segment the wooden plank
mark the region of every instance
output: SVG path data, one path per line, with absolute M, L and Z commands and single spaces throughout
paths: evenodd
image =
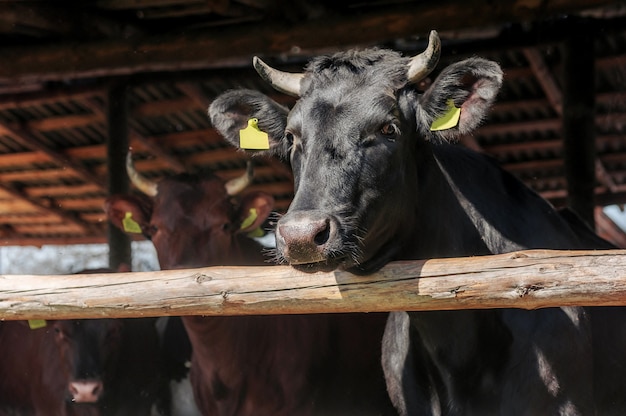
M 88 126 L 94 124 L 104 124 L 104 119 L 96 114 L 68 114 L 70 115 L 56 116 L 38 120 L 29 121 L 26 125 L 27 128 L 37 130 L 41 132 L 52 131 L 56 130 L 78 128 Z
M 0 110 L 4 110 L 16 107 L 20 107 L 37 106 L 52 103 L 65 102 L 73 100 L 79 100 L 103 95 L 103 89 L 99 86 L 69 86 L 65 85 L 57 89 L 47 89 L 43 91 L 21 94 L 9 94 L 0 96 Z
M 90 182 L 102 187 L 104 190 L 104 181 L 95 175 L 79 162 L 72 159 L 61 152 L 51 148 L 44 144 L 35 137 L 31 129 L 11 126 L 5 123 L 0 123 L 4 129 L 6 129 L 15 140 L 30 148 L 44 153 L 61 166 L 75 171 L 81 178 L 87 182 Z
M 55 199 L 55 201 L 61 209 L 71 211 L 88 211 L 99 210 L 103 209 L 104 197 L 87 197 L 89 198 L 65 199 Z
M 14 227 L 15 231 L 22 235 L 79 235 L 83 233 L 82 227 L 68 223 L 49 223 L 47 224 L 15 224 Z
M 150 151 L 153 154 L 163 159 L 176 172 L 180 172 L 184 171 L 184 167 L 181 162 L 153 138 L 144 136 L 131 126 L 127 126 L 129 134 L 129 140 L 135 143 L 139 143 L 139 148 Z M 103 107 L 93 100 L 88 100 L 85 103 L 94 113 L 105 117 L 105 111 Z
M 53 181 L 64 180 L 73 180 L 80 179 L 80 176 L 75 172 L 68 169 L 59 168 L 57 169 L 33 170 L 0 173 L 0 183 L 10 183 L 14 182 L 27 183 L 49 183 Z
M 67 197 L 88 194 L 92 195 L 96 194 L 103 195 L 101 188 L 93 184 L 81 184 L 79 185 L 56 185 L 41 187 L 27 187 L 23 190 L 28 196 L 33 198 L 52 197 L 58 198 L 59 197 Z
M 22 190 L 6 184 L 0 184 L 0 188 L 9 193 L 17 200 L 23 200 L 29 203 L 34 207 L 38 208 L 44 212 L 55 215 L 59 217 L 68 223 L 73 224 L 82 229 L 85 234 L 93 234 L 98 231 L 95 225 L 87 222 L 86 222 L 73 213 L 64 210 L 60 208 L 60 204 L 52 198 L 48 198 L 39 200 L 31 199 Z
M 35 151 L 31 152 L 24 152 L 1 154 L 0 157 L 0 168 L 4 169 L 11 168 L 19 167 L 28 166 L 35 164 L 49 163 L 52 159 L 47 155 L 41 152 Z
M 0 319 L 58 319 L 114 317 L 121 318 L 176 315 L 237 315 L 446 310 L 498 308 L 520 308 L 529 310 L 546 307 L 595 305 L 600 306 L 626 305 L 626 252 L 621 250 L 601 251 L 564 251 L 532 250 L 493 256 L 483 256 L 390 263 L 379 271 L 368 276 L 358 276 L 340 271 L 307 274 L 286 266 L 232 267 L 211 267 L 195 269 L 150 272 L 56 276 L 4 275 L 0 277 Z
M 0 214 L 0 224 L 11 224 L 14 226 L 25 224 L 48 224 L 59 223 L 63 221 L 55 216 L 38 213 L 35 215 L 30 215 Z M 97 221 L 92 221 L 90 218 L 90 222 L 95 222 Z
M 140 104 L 133 107 L 131 112 L 133 117 L 159 117 L 176 113 L 177 112 L 184 112 L 200 110 L 206 111 L 206 108 L 202 109 L 192 98 L 185 96 L 172 99 L 164 99 Z
M 21 199 L 12 198 L 10 199 L 6 199 L 0 200 L 0 215 L 4 214 L 7 215 L 19 213 L 22 214 L 39 214 L 43 211 L 29 202 Z

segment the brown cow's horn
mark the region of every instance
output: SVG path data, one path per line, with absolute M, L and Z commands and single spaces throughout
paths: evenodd
M 300 97 L 300 83 L 304 76 L 302 73 L 290 73 L 277 70 L 264 63 L 262 60 L 255 56 L 253 59 L 253 65 L 255 69 L 263 79 L 271 85 L 275 89 L 286 94 L 297 97 Z
M 228 195 L 232 196 L 236 195 L 242 191 L 251 183 L 253 175 L 253 169 L 252 162 L 248 160 L 246 171 L 242 176 L 229 180 L 225 185 L 226 190 Z
M 439 37 L 436 31 L 432 30 L 429 36 L 429 42 L 428 46 L 424 52 L 411 58 L 407 75 L 410 83 L 415 83 L 420 81 L 426 77 L 437 65 L 440 55 L 441 45 Z
M 138 189 L 145 194 L 151 197 L 155 197 L 157 195 L 158 191 L 157 183 L 149 180 L 140 174 L 135 168 L 133 163 L 132 156 L 131 152 L 129 151 L 126 158 L 126 167 L 127 173 L 132 184 Z

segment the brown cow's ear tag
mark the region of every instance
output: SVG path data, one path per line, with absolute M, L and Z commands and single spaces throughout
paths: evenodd
M 35 319 L 37 320 L 28 320 L 28 324 L 30 329 L 32 330 L 39 329 L 45 327 L 46 327 L 47 323 L 45 320 Z
M 255 208 L 250 208 L 249 213 L 249 214 L 243 221 L 240 227 L 240 231 L 250 227 L 256 220 L 258 216 L 257 209 Z
M 436 131 L 445 130 L 453 128 L 457 126 L 460 118 L 461 108 L 456 107 L 453 100 L 450 98 L 447 102 L 448 107 L 445 113 L 433 121 L 430 128 L 431 131 Z
M 256 208 L 250 208 L 248 217 L 245 218 L 240 227 L 240 230 L 246 230 L 253 226 L 258 217 L 258 212 Z M 264 236 L 265 232 L 260 228 L 262 227 L 258 227 L 250 231 L 246 235 L 250 238 L 255 238 Z
M 123 228 L 125 232 L 132 233 L 142 233 L 142 231 L 140 226 L 136 221 L 132 219 L 132 213 L 130 212 L 126 212 L 125 215 L 124 219 L 122 221 Z
M 258 126 L 258 118 L 252 118 L 248 120 L 248 126 L 244 129 L 239 131 L 240 139 L 240 148 L 244 149 L 257 150 L 266 150 L 270 148 L 268 134 L 260 130 Z

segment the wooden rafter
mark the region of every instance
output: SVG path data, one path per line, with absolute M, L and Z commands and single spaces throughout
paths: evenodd
M 81 228 L 85 232 L 89 235 L 98 233 L 100 230 L 93 224 L 87 222 L 78 217 L 78 216 L 63 209 L 60 208 L 53 198 L 43 199 L 48 202 L 46 204 L 40 200 L 36 200 L 31 198 L 23 191 L 6 184 L 0 184 L 0 189 L 16 198 L 23 200 L 43 211 L 49 213 L 58 217 Z
M 0 123 L 0 126 L 7 132 L 17 141 L 27 147 L 41 152 L 45 154 L 56 163 L 66 168 L 74 170 L 83 180 L 97 185 L 104 189 L 104 182 L 80 163 L 71 158 L 66 155 L 47 146 L 35 137 L 36 132 L 32 131 L 25 127 L 14 127 L 6 123 Z
M 169 152 L 153 138 L 144 136 L 131 126 L 128 126 L 131 140 L 135 140 L 138 141 L 155 155 L 163 159 L 169 166 L 172 169 L 176 172 L 185 172 L 185 165 L 177 158 Z M 102 105 L 94 100 L 87 100 L 83 103 L 89 107 L 92 111 L 100 117 L 104 118 L 105 116 L 103 105 Z
M 130 43 L 124 39 L 66 44 L 62 41 L 56 44 L 2 48 L 3 64 L 0 68 L 0 80 L 40 80 L 61 79 L 69 74 L 79 77 L 135 73 L 139 71 L 179 70 L 187 68 L 209 68 L 236 62 L 249 65 L 252 54 L 275 55 L 287 53 L 296 48 L 300 51 L 313 53 L 331 47 L 346 47 L 427 34 L 430 29 L 455 30 L 471 25 L 475 27 L 530 20 L 540 13 L 545 16 L 585 8 L 597 7 L 608 4 L 609 0 L 555 0 L 548 2 L 527 3 L 523 9 L 514 2 L 498 2 L 498 8 L 484 1 L 472 0 L 464 3 L 464 7 L 452 7 L 446 2 L 426 4 L 415 2 L 344 15 L 324 15 L 323 18 L 307 20 L 295 25 L 285 25 L 282 21 L 252 23 L 243 33 L 240 27 L 215 29 L 180 35 L 155 35 Z

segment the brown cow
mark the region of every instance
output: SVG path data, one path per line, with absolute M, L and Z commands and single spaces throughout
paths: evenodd
M 119 320 L 107 319 L 103 320 L 70 320 L 44 321 L 43 327 L 31 328 L 26 321 L 6 321 L 0 323 L 0 356 L 5 357 L 0 362 L 0 414 L 40 415 L 44 416 L 87 415 L 99 415 L 99 409 L 95 405 L 104 393 L 105 380 L 112 375 L 105 373 L 104 369 L 108 369 L 116 359 L 120 347 L 122 326 Z
M 0 415 L 91 416 L 109 415 L 122 416 L 148 416 L 161 391 L 157 349 L 158 341 L 153 319 L 122 320 L 118 319 L 91 319 L 87 320 L 11 321 L 0 322 L 0 375 Z M 81 272 L 81 273 L 112 272 L 108 269 Z
M 182 317 L 193 347 L 191 378 L 197 405 L 205 415 L 272 416 L 324 415 L 387 415 L 396 414 L 387 396 L 380 361 L 380 346 L 386 314 L 344 314 L 340 315 L 201 317 Z M 157 183 L 147 181 L 135 172 L 129 156 L 129 175 L 137 187 L 150 196 L 150 201 L 131 196 L 113 196 L 106 202 L 106 210 L 112 223 L 123 229 L 125 217 L 127 230 L 139 230 L 154 243 L 162 269 L 198 266 L 264 264 L 261 248 L 245 234 L 257 228 L 266 220 L 273 206 L 272 198 L 262 193 L 248 193 L 233 203 L 234 197 L 225 189 L 232 187 L 215 176 L 196 178 L 186 175 L 162 179 Z

